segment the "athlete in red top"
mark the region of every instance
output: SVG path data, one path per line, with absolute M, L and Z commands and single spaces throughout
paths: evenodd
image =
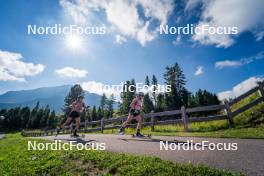
M 138 122 L 137 127 L 137 129 L 136 136 L 140 137 L 144 136 L 140 133 L 140 130 L 142 126 L 142 117 L 140 115 L 140 110 L 141 110 L 144 97 L 144 94 L 140 92 L 141 93 L 138 93 L 137 97 L 133 99 L 132 103 L 130 104 L 130 108 L 127 120 L 123 123 L 119 131 L 120 134 L 124 134 L 125 130 L 125 129 L 130 121 L 134 119 Z

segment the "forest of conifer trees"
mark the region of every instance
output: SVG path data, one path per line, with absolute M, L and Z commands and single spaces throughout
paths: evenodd
M 192 93 L 186 89 L 186 78 L 178 63 L 176 63 L 172 66 L 166 66 L 164 76 L 163 74 L 164 81 L 160 82 L 171 86 L 171 91 L 167 93 L 159 93 L 155 92 L 155 86 L 159 83 L 155 75 L 145 77 L 145 85 L 152 86 L 154 91 L 145 94 L 143 105 L 143 113 L 157 112 L 179 109 L 183 106 L 188 107 L 202 106 L 219 104 L 220 102 L 215 94 L 209 92 L 209 91 L 200 89 L 196 92 Z M 70 105 L 80 95 L 84 95 L 84 91 L 80 85 L 76 84 L 72 88 L 64 100 L 64 104 L 61 114 L 56 114 L 48 105 L 45 107 L 39 107 L 39 102 L 32 110 L 28 107 L 18 107 L 10 109 L 0 109 L 0 126 L 6 129 L 26 129 L 54 128 L 65 120 L 71 110 Z M 121 100 L 117 102 L 113 94 L 108 98 L 104 93 L 101 98 L 100 105 L 87 108 L 81 115 L 81 121 L 87 120 L 90 121 L 99 120 L 102 118 L 110 118 L 120 116 L 128 113 L 130 104 L 136 94 L 136 90 L 130 91 L 123 91 L 120 96 Z M 125 82 L 124 87 L 132 85 L 136 85 L 135 79 L 132 79 Z M 119 105 L 114 109 L 115 104 Z

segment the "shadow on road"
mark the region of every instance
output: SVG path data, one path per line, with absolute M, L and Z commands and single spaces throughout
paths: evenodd
M 61 138 L 56 138 L 56 140 L 69 141 L 74 141 L 76 143 L 80 143 L 84 144 L 94 142 L 99 142 L 95 140 L 85 140 L 81 138 L 73 138 L 67 139 L 63 138 L 59 139 Z
M 128 139 L 120 138 L 118 139 L 126 142 L 132 141 L 145 142 L 150 142 L 157 143 L 162 142 L 170 144 L 175 143 L 173 144 L 179 145 L 186 144 L 186 142 L 189 146 L 194 145 L 196 144 L 193 142 L 188 142 L 176 140 L 171 141 L 159 139 L 153 139 L 149 138 L 151 139 L 141 138 L 132 138 Z M 201 146 L 203 145 L 197 144 L 195 145 L 200 146 Z M 203 146 L 206 147 L 208 146 Z

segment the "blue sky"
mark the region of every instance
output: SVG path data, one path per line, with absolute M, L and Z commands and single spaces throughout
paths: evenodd
M 81 1 L 75 0 L 71 1 L 65 0 L 58 1 L 48 0 L 39 1 L 29 0 L 5 0 L 0 2 L 1 25 L 0 30 L 0 93 L 12 90 L 30 89 L 38 87 L 90 82 L 108 84 L 118 84 L 134 77 L 137 82 L 143 82 L 146 75 L 154 74 L 158 77 L 159 83 L 163 83 L 162 76 L 167 65 L 173 65 L 176 61 L 180 64 L 187 78 L 187 88 L 191 91 L 196 91 L 199 87 L 217 93 L 229 90 L 226 95 L 230 94 L 234 86 L 249 87 L 257 80 L 261 80 L 263 76 L 264 58 L 264 23 L 262 18 L 264 13 L 262 0 L 245 1 L 231 0 L 216 1 L 196 0 L 182 1 L 178 0 L 174 1 L 165 0 L 155 1 L 142 0 L 122 1 Z M 107 30 L 105 35 L 91 35 L 81 36 L 79 45 L 69 48 L 70 41 L 63 35 L 27 35 L 27 25 L 51 26 L 55 24 L 67 25 L 71 24 L 96 26 L 104 24 Z M 161 24 L 172 26 L 184 26 L 189 23 L 197 25 L 206 23 L 215 26 L 237 26 L 240 32 L 235 35 L 222 35 L 218 37 L 207 34 L 203 36 L 185 35 L 160 35 L 157 30 Z M 243 80 L 245 84 L 240 84 Z

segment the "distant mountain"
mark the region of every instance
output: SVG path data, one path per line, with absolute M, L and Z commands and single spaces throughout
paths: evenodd
M 61 112 L 61 108 L 63 107 L 64 101 L 65 96 L 67 95 L 71 87 L 71 85 L 63 85 L 65 86 L 49 87 L 44 87 L 30 90 L 12 91 L 7 92 L 1 95 L 0 96 L 0 109 L 7 109 L 19 106 L 27 106 L 31 108 L 35 107 L 36 103 L 40 101 L 40 106 L 44 106 L 49 105 L 51 109 L 55 110 L 57 113 Z M 100 102 L 101 98 L 101 96 L 96 94 L 85 91 L 85 99 L 86 103 L 90 106 L 98 106 Z

